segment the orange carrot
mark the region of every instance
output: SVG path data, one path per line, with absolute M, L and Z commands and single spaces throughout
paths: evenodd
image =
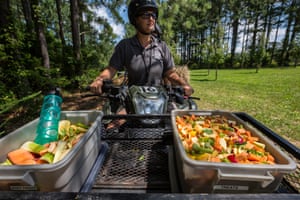
M 260 138 L 256 137 L 250 136 L 252 137 L 248 137 L 248 141 L 253 142 L 260 140 L 258 139 Z
M 220 144 L 220 139 L 219 135 L 216 135 L 214 143 L 214 148 L 219 151 L 223 150 L 222 149 L 222 146 Z
M 247 133 L 245 132 L 247 131 L 243 128 L 239 128 L 238 130 L 237 128 L 237 134 L 240 135 Z
M 265 152 L 265 150 L 263 148 L 259 147 L 256 145 L 255 146 L 254 144 L 253 149 L 260 152 Z
M 197 118 L 193 113 L 190 118 L 190 120 L 194 121 L 198 119 Z
M 218 157 L 212 157 L 210 161 L 213 162 L 221 162 L 221 159 Z
M 23 149 L 17 149 L 8 153 L 8 159 L 14 164 L 20 164 L 18 165 L 25 164 L 35 164 L 35 160 L 34 162 L 35 157 L 29 152 Z
M 252 142 L 247 141 L 245 147 L 245 149 L 252 149 L 254 146 L 254 144 L 250 143 Z
M 186 124 L 182 117 L 177 116 L 176 119 L 177 124 L 185 125 Z
M 252 137 L 251 132 L 247 130 L 246 129 L 245 133 L 248 137 Z
M 48 162 L 40 159 L 38 159 L 34 162 L 36 162 L 36 164 L 48 164 Z
M 235 159 L 236 159 L 238 163 L 243 163 L 247 161 L 248 159 L 248 153 L 244 152 L 243 153 L 237 154 L 235 155 Z
M 249 153 L 248 156 L 248 160 L 251 161 L 260 161 L 261 160 L 261 156 L 256 155 L 251 153 Z
M 34 165 L 38 164 L 35 160 L 31 159 L 29 160 L 25 160 L 18 164 L 21 165 Z
M 210 124 L 206 122 L 205 123 L 201 125 L 205 128 L 209 128 L 210 126 Z
M 273 162 L 274 164 L 275 158 L 270 154 L 268 154 L 267 157 L 267 161 Z

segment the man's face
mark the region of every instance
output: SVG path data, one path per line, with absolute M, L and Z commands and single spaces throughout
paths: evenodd
M 136 18 L 136 26 L 138 27 L 138 31 L 142 32 L 143 33 L 151 34 L 155 29 L 155 24 L 157 17 L 155 11 L 152 9 L 148 9 L 141 11 L 137 14 L 135 20 Z

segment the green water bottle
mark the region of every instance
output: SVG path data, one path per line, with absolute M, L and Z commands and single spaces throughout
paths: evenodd
M 34 141 L 34 142 L 42 145 L 53 141 L 57 141 L 58 139 L 58 129 L 60 117 L 61 109 L 62 97 L 61 97 L 59 88 L 55 88 L 55 89 L 50 91 L 44 98 L 43 103 L 40 114 L 39 122 L 36 131 L 36 137 Z

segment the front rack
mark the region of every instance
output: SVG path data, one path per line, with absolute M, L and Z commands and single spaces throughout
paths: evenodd
M 172 138 L 172 129 L 170 125 L 170 115 L 153 115 L 149 116 L 133 115 L 112 115 L 103 117 L 102 132 L 102 140 L 108 144 L 109 148 L 106 158 L 95 180 L 93 187 L 93 191 L 101 192 L 124 191 L 128 192 L 157 193 L 170 193 L 172 189 L 169 177 L 168 159 L 170 146 Z M 147 120 L 145 124 L 145 119 Z
M 173 152 L 173 134 L 170 114 L 164 115 L 108 115 L 103 117 L 102 132 L 102 141 L 108 144 L 108 150 L 104 161 L 97 173 L 91 192 L 112 192 L 135 193 L 180 193 L 180 188 L 178 188 L 178 180 Z M 250 116 L 244 113 L 235 113 L 238 117 L 254 126 L 276 143 L 282 144 L 282 142 L 289 142 L 279 137 L 271 137 L 276 134 Z M 298 175 L 290 174 L 285 177 L 275 193 L 299 193 L 299 187 L 297 189 L 298 179 L 293 178 Z M 112 128 L 108 129 L 109 124 L 123 119 L 123 123 Z M 296 157 L 298 152 L 291 148 L 287 148 L 287 151 Z M 142 122 L 143 118 L 157 123 L 150 123 L 146 126 Z M 285 144 L 283 147 L 290 146 Z

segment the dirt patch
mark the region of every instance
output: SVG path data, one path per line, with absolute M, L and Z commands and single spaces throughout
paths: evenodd
M 64 95 L 63 100 L 62 107 L 61 105 L 62 110 L 66 111 L 81 110 L 101 110 L 102 106 L 102 101 L 100 97 L 96 96 L 92 96 L 92 94 L 87 92 L 85 93 L 76 92 L 69 95 Z

